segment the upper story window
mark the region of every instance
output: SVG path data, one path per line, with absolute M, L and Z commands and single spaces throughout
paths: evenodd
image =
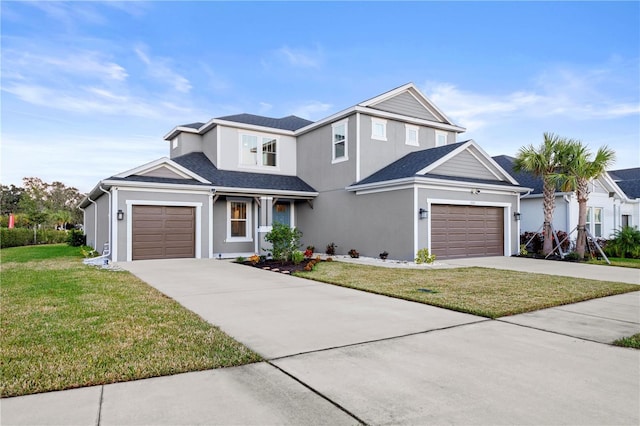
M 250 134 L 241 134 L 240 139 L 240 165 L 259 167 L 277 167 L 277 138 Z
M 447 144 L 447 133 L 445 132 L 436 130 L 435 133 L 435 145 L 436 147 L 441 146 L 443 146 Z
M 332 125 L 332 162 L 334 163 L 348 160 L 348 139 L 347 135 L 348 129 L 348 124 L 347 120 L 339 122 Z
M 386 141 L 387 139 L 386 131 L 387 127 L 387 121 L 382 119 L 372 118 L 372 139 L 374 139 Z
M 172 139 L 172 149 L 176 149 L 178 146 L 178 137 L 176 137 Z
M 419 127 L 413 125 L 405 124 L 406 132 L 406 137 L 405 141 L 406 145 L 417 146 L 419 146 L 419 141 L 418 137 L 419 133 Z

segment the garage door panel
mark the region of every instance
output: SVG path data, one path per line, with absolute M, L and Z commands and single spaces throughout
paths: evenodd
M 132 260 L 172 258 L 195 257 L 195 208 L 179 206 L 133 206 L 132 239 Z
M 503 227 L 504 209 L 497 207 L 446 205 L 432 205 L 431 224 L 431 250 L 440 259 L 481 256 L 504 255 L 504 232 Z

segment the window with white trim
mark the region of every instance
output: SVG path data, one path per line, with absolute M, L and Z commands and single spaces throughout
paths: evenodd
M 340 122 L 332 124 L 332 161 L 334 163 L 348 160 L 348 139 L 347 135 L 348 129 L 348 122 L 345 120 Z
M 269 136 L 263 136 L 252 134 L 240 134 L 240 164 L 245 166 L 262 167 L 277 167 L 277 138 Z
M 419 127 L 414 125 L 405 124 L 406 133 L 405 144 L 408 145 L 415 146 L 419 146 L 419 138 L 418 140 L 419 132 Z
M 372 118 L 372 139 L 386 141 L 387 139 L 386 128 L 387 130 L 387 120 L 375 118 Z
M 178 137 L 176 137 L 172 139 L 172 149 L 176 149 L 178 146 Z
M 435 133 L 435 145 L 436 147 L 443 146 L 447 144 L 447 133 L 445 132 L 436 130 Z
M 246 201 L 229 200 L 227 203 L 227 241 L 252 241 L 251 234 L 251 216 L 250 211 L 251 203 Z
M 603 208 L 593 207 L 588 207 L 585 227 L 594 237 L 598 238 L 602 237 L 602 230 Z

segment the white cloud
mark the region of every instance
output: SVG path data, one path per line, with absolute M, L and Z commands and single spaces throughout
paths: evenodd
M 287 46 L 283 46 L 275 51 L 276 57 L 294 67 L 305 68 L 318 68 L 323 62 L 323 53 L 319 46 L 313 49 L 294 49 Z
M 147 67 L 147 71 L 152 77 L 161 82 L 169 85 L 179 92 L 183 93 L 187 93 L 191 90 L 192 86 L 188 79 L 184 77 L 170 68 L 169 63 L 170 61 L 166 58 L 153 58 L 146 52 L 147 48 L 143 45 L 139 45 L 133 49 L 139 58 Z

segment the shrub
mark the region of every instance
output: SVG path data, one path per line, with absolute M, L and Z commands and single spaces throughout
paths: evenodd
M 304 253 L 298 250 L 294 250 L 291 254 L 291 259 L 293 262 L 296 265 L 300 263 L 304 260 Z
M 359 252 L 356 250 L 354 249 L 350 249 L 348 253 L 351 258 L 359 258 Z
M 304 253 L 304 257 L 309 258 L 310 258 L 313 256 L 314 248 L 313 246 L 307 246 L 307 247 Z
M 263 257 L 256 254 L 254 254 L 248 258 L 249 262 L 250 262 L 254 265 L 260 262 L 264 261 L 265 260 L 261 258 Z
M 618 257 L 640 259 L 640 230 L 635 227 L 626 226 L 614 232 L 614 238 L 608 241 L 604 249 L 605 253 L 614 257 Z
M 291 259 L 292 253 L 300 247 L 300 239 L 302 236 L 302 232 L 295 228 L 292 228 L 282 223 L 274 222 L 273 225 L 272 230 L 265 235 L 265 240 L 272 244 L 271 252 L 274 260 L 286 261 Z
M 235 258 L 235 262 L 238 263 L 244 263 L 246 260 L 246 258 L 242 256 L 239 256 Z
M 42 229 L 37 231 L 35 242 L 33 229 L 23 228 L 14 228 L 10 229 L 2 228 L 0 231 L 0 248 L 16 247 L 37 244 L 49 244 L 62 243 L 66 242 L 67 235 L 67 231 L 47 230 Z
M 335 255 L 335 251 L 337 247 L 337 245 L 333 242 L 332 242 L 326 246 L 326 248 L 325 253 L 330 256 L 331 256 Z
M 386 250 L 384 251 L 383 252 L 379 254 L 380 259 L 385 260 L 386 260 L 389 254 Z
M 68 232 L 66 243 L 70 246 L 74 247 L 78 247 L 86 245 L 86 237 L 82 230 L 73 229 Z
M 434 254 L 430 254 L 429 250 L 426 248 L 424 248 L 419 250 L 418 249 L 417 256 L 415 259 L 415 263 L 420 264 L 424 263 L 429 264 L 433 263 L 435 261 L 436 257 Z

